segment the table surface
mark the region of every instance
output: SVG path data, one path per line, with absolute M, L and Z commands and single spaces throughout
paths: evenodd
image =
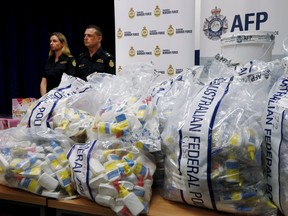
M 95 202 L 88 199 L 84 197 L 79 197 L 71 200 L 57 199 L 48 198 L 25 191 L 20 189 L 8 187 L 9 186 L 0 185 L 0 199 L 19 202 L 27 203 L 36 205 L 45 206 L 52 208 L 73 212 L 77 212 L 87 214 L 92 214 L 112 216 L 116 216 L 115 212 L 109 208 L 100 205 Z M 230 215 L 223 213 L 198 207 L 188 205 L 164 199 L 160 194 L 159 189 L 153 189 L 152 198 L 147 216 L 160 216 L 158 215 L 173 216 L 177 215 L 186 216 L 217 216 Z
M 217 216 L 230 215 L 228 214 L 222 213 L 211 210 L 188 205 L 172 201 L 167 200 L 163 198 L 158 190 L 153 190 L 153 194 L 152 199 L 150 203 L 149 209 L 148 216 L 160 216 L 158 215 L 173 216 L 177 215 L 186 216 Z M 80 197 L 72 200 L 60 200 L 48 199 L 48 207 L 70 211 L 80 212 L 88 214 L 95 214 L 96 211 L 100 215 L 113 216 L 117 214 L 109 208 L 101 206 L 94 202 L 84 197 Z
M 1 185 L 0 186 L 0 199 L 12 201 L 20 202 L 37 205 L 44 206 L 48 205 L 47 204 L 47 198 L 30 192 L 25 191 L 21 189 L 13 188 L 7 186 Z

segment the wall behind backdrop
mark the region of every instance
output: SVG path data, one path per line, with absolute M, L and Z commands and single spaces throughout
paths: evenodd
M 26 98 L 31 97 L 36 98 L 40 98 L 40 86 L 41 74 L 44 68 L 46 60 L 48 56 L 50 33 L 57 31 L 64 33 L 67 38 L 71 51 L 74 56 L 78 56 L 85 48 L 83 42 L 85 29 L 88 24 L 97 24 L 104 32 L 102 44 L 103 48 L 115 56 L 115 35 L 114 12 L 114 1 L 110 0 L 101 2 L 101 6 L 93 7 L 91 2 L 81 1 L 76 5 L 71 2 L 59 1 L 49 1 L 45 0 L 38 3 L 32 3 L 32 1 L 12 1 L 4 0 L 1 5 L 0 28 L 0 115 L 12 115 L 12 98 Z

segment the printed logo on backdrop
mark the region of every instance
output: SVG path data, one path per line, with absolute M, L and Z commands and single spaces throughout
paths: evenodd
M 159 17 L 161 14 L 161 10 L 158 5 L 157 5 L 155 9 L 154 10 L 154 15 L 155 17 Z
M 134 57 L 136 53 L 134 48 L 135 47 L 131 46 L 128 53 L 130 57 Z
M 170 8 L 164 9 L 161 11 L 160 7 L 157 4 L 153 12 L 153 13 L 155 17 L 159 17 L 161 14 L 161 13 L 165 15 L 172 14 L 178 14 L 179 12 L 179 10 L 177 9 L 168 9 Z M 141 11 L 136 11 L 132 8 L 130 8 L 130 10 L 128 12 L 128 17 L 131 19 L 135 18 L 135 16 L 139 17 L 144 16 L 151 16 L 152 14 L 152 12 L 148 11 L 149 12 Z
M 174 69 L 172 65 L 170 64 L 167 70 L 167 75 L 172 76 L 174 75 Z
M 129 12 L 128 13 L 128 17 L 132 19 L 133 18 L 135 17 L 135 12 L 133 8 L 130 8 Z
M 205 36 L 212 40 L 218 40 L 220 39 L 222 34 L 226 33 L 228 28 L 228 22 L 226 16 L 221 15 L 221 9 L 216 6 L 215 8 L 211 10 L 212 15 L 210 17 L 206 18 L 203 27 L 203 29 Z
M 150 30 L 149 33 L 149 35 L 165 35 L 165 31 L 164 30 L 160 31 L 162 30 L 159 31 L 155 29 L 154 30 Z
M 121 28 L 119 28 L 117 32 L 117 38 L 119 38 L 119 39 L 123 37 L 123 33 Z
M 174 54 L 178 54 L 178 50 L 177 50 L 163 49 L 163 53 L 162 51 L 163 55 L 167 54 L 165 55 L 169 54 L 167 55 Z
M 141 32 L 142 37 L 146 38 L 148 35 L 148 31 L 146 27 L 147 26 L 144 26 Z
M 152 15 L 152 12 L 139 11 L 135 12 L 133 8 L 130 8 L 129 12 L 128 13 L 128 17 L 132 19 L 135 17 L 135 14 L 137 17 L 150 16 Z
M 183 69 L 180 68 L 175 70 L 173 66 L 170 64 L 167 69 L 166 73 L 167 75 L 172 77 L 173 76 L 176 74 L 181 74 L 179 73 L 183 72 Z
M 139 33 L 137 32 L 125 31 L 124 33 L 124 37 L 130 37 L 137 36 L 135 37 L 139 36 Z
M 120 64 L 117 71 L 119 74 L 122 70 L 122 66 Z
M 131 46 L 128 52 L 128 53 L 130 57 L 139 56 L 152 56 L 150 55 L 154 54 L 154 56 L 159 57 L 161 54 L 166 55 L 175 55 L 179 54 L 179 51 L 177 50 L 172 50 L 168 48 L 161 50 L 162 49 L 158 46 L 160 45 L 156 45 L 153 52 L 148 50 L 148 52 L 146 49 L 146 51 L 142 49 L 138 50 L 139 49 L 135 50 L 136 49 L 132 46 Z
M 170 36 L 174 35 L 174 31 L 175 33 L 173 26 L 170 24 L 167 30 L 167 35 Z
M 161 50 L 159 46 L 160 45 L 156 45 L 156 48 L 154 50 L 154 55 L 157 57 L 161 55 Z

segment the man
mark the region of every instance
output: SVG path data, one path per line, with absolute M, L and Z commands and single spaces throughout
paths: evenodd
M 95 25 L 89 25 L 86 29 L 84 35 L 84 45 L 88 48 L 87 52 L 80 54 L 77 60 L 77 65 L 76 76 L 86 81 L 87 81 L 87 76 L 95 72 L 112 74 L 114 75 L 116 74 L 115 65 L 115 61 L 114 57 L 102 48 L 101 43 L 103 34 L 101 29 Z

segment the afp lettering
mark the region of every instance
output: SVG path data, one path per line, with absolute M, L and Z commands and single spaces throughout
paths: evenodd
M 253 30 L 260 30 L 260 25 L 264 23 L 268 20 L 268 13 L 266 12 L 259 12 L 255 13 L 248 13 L 244 15 L 244 23 L 243 22 L 243 16 L 241 19 L 241 15 L 235 15 L 232 25 L 231 30 L 231 32 L 234 32 L 236 30 L 241 31 L 246 30 L 244 31 Z M 255 23 L 255 29 L 252 29 L 252 25 L 254 25 Z M 242 25 L 244 24 L 244 26 Z

